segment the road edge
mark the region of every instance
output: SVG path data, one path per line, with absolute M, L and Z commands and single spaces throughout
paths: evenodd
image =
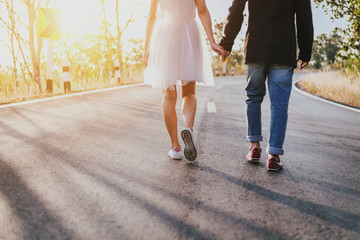
M 340 107 L 344 109 L 350 110 L 355 112 L 360 113 L 360 109 L 358 109 L 341 104 L 324 98 L 317 96 L 303 90 L 298 87 L 297 88 L 297 83 L 298 83 L 304 80 L 305 79 L 299 79 L 301 80 L 294 81 L 293 84 L 293 89 L 302 94 L 311 98 L 327 103 L 335 106 Z
M 10 108 L 13 107 L 17 106 L 26 105 L 34 103 L 45 102 L 47 101 L 60 99 L 65 98 L 69 98 L 71 97 L 85 95 L 95 93 L 108 91 L 121 89 L 134 87 L 148 85 L 144 83 L 138 83 L 140 84 L 135 84 L 120 86 L 107 88 L 94 90 L 86 91 L 75 93 L 68 94 L 50 97 L 47 97 L 39 99 L 27 101 L 20 102 L 1 105 L 0 104 L 0 109 Z

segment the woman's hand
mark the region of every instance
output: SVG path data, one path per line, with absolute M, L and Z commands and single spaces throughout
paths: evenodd
M 214 42 L 211 42 L 210 44 L 212 49 L 221 56 L 223 55 L 225 50 L 223 49 L 224 48 Z
M 143 61 L 146 66 L 148 65 L 149 51 L 148 49 L 145 49 L 143 55 Z
M 224 50 L 221 56 L 221 60 L 224 61 L 227 59 L 231 52 L 224 49 Z

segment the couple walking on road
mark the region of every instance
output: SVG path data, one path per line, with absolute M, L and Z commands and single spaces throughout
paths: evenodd
M 163 90 L 163 99 L 162 103 L 164 120 L 172 144 L 168 155 L 173 159 L 182 159 L 183 155 L 181 146 L 178 139 L 176 104 L 177 99 L 176 82 L 181 81 L 182 108 L 185 126 L 180 133 L 185 145 L 184 154 L 187 159 L 191 161 L 195 160 L 197 153 L 193 129 L 197 102 L 195 91 L 197 82 L 212 85 L 214 80 L 210 64 L 207 60 L 207 51 L 196 21 L 196 9 L 212 49 L 220 55 L 223 60 L 227 58 L 231 52 L 234 41 L 240 30 L 244 19 L 243 13 L 247 2 L 249 13 L 249 20 L 245 44 L 245 59 L 247 79 L 246 94 L 247 92 L 246 109 L 248 139 L 250 143 L 250 150 L 246 157 L 247 162 L 256 163 L 260 161 L 262 150 L 259 142 L 263 141 L 261 119 L 261 104 L 266 92 L 266 79 L 268 85 L 271 107 L 270 134 L 266 151 L 268 155 L 266 168 L 270 171 L 279 171 L 283 166 L 278 155 L 284 155 L 283 147 L 288 117 L 288 107 L 292 84 L 293 73 L 299 60 L 301 69 L 306 67 L 311 57 L 313 38 L 313 26 L 310 0 L 233 0 L 229 13 L 221 42 L 217 44 L 214 39 L 211 18 L 204 0 L 152 0 L 147 24 L 144 57 L 144 61 L 147 66 L 145 73 L 145 82 Z M 155 24 L 157 17 L 158 9 L 160 9 L 160 23 L 155 33 L 153 34 Z

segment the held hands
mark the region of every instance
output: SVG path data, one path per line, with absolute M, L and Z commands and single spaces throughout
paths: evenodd
M 221 56 L 221 60 L 224 61 L 225 61 L 230 54 L 232 52 L 228 51 L 225 51 L 227 50 L 223 49 L 223 52 Z
M 224 49 L 219 45 L 214 42 L 210 42 L 210 47 L 211 45 L 212 50 L 219 54 L 220 57 L 223 53 Z
M 222 61 L 226 61 L 225 60 L 230 54 L 230 52 L 225 50 L 222 46 L 219 45 L 214 42 L 211 42 L 210 44 L 212 49 L 220 56 Z

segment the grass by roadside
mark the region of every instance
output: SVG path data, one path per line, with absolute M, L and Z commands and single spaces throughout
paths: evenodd
M 360 79 L 354 79 L 348 78 L 341 74 L 336 72 L 321 72 L 307 75 L 304 80 L 298 83 L 299 88 L 317 96 L 347 105 L 355 107 L 360 108 Z
M 53 84 L 54 91 L 54 95 L 49 95 L 45 93 L 40 94 L 34 84 L 30 84 L 22 79 L 20 79 L 16 87 L 16 81 L 12 78 L 11 74 L 4 72 L 0 72 L 0 105 L 14 103 L 48 97 L 52 96 L 56 96 L 64 94 L 63 83 L 60 79 L 60 77 L 57 77 Z M 107 80 L 102 80 L 98 78 L 88 78 L 78 77 L 72 79 L 71 83 L 71 87 L 72 93 L 82 92 L 119 86 L 119 84 L 115 78 L 111 77 Z M 122 79 L 121 85 L 137 84 L 143 82 L 143 76 L 142 72 L 132 72 Z M 45 92 L 46 85 L 45 81 L 46 80 L 42 79 L 42 85 Z

